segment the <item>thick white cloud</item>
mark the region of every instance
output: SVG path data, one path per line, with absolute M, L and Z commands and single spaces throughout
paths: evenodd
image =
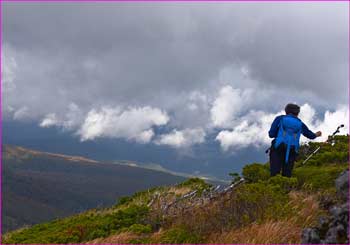
M 214 128 L 222 129 L 216 137 L 224 151 L 233 150 L 252 146 L 257 147 L 268 145 L 272 141 L 268 137 L 267 133 L 274 118 L 278 115 L 284 114 L 284 110 L 277 113 L 270 113 L 263 110 L 256 110 L 250 109 L 259 93 L 251 89 L 235 89 L 228 84 L 218 89 L 218 96 L 214 97 L 199 91 L 188 92 L 188 97 L 185 101 L 188 106 L 183 108 L 184 111 L 191 110 L 194 115 L 187 120 L 196 120 L 197 116 L 201 115 L 207 119 L 200 122 L 207 122 L 196 127 L 179 128 L 171 124 L 167 125 L 174 130 L 167 134 L 156 135 L 152 127 L 169 124 L 170 120 L 167 112 L 150 106 L 140 107 L 112 107 L 104 106 L 99 109 L 93 109 L 85 113 L 74 103 L 69 104 L 67 111 L 63 114 L 49 113 L 40 122 L 40 127 L 50 127 L 54 126 L 73 131 L 80 137 L 82 141 L 95 139 L 101 137 L 122 138 L 140 143 L 153 143 L 178 148 L 204 143 L 206 134 Z M 323 136 L 316 141 L 325 140 L 336 128 L 341 122 L 347 126 L 342 132 L 347 132 L 348 128 L 347 124 L 348 111 L 346 106 L 339 106 L 337 110 L 325 112 L 324 116 L 317 115 L 316 110 L 306 103 L 301 106 L 300 118 L 313 131 L 323 130 Z M 17 120 L 28 115 L 28 109 L 25 107 L 13 112 Z M 302 142 L 308 142 L 306 138 L 302 137 Z M 269 98 L 264 98 L 258 101 L 260 103 Z
M 187 147 L 188 147 L 195 144 L 204 143 L 206 134 L 204 130 L 200 128 L 196 128 L 194 129 L 174 130 L 168 134 L 160 135 L 158 139 L 154 142 L 157 144 L 162 145 L 166 145 L 171 146 L 176 148 Z
M 152 129 L 153 126 L 159 126 L 167 124 L 169 120 L 168 114 L 159 109 L 146 106 L 147 107 L 131 107 L 124 110 L 118 107 L 114 108 L 108 107 L 103 107 L 99 110 L 93 109 L 87 115 L 81 127 L 76 133 L 80 136 L 82 141 L 88 140 L 92 140 L 99 137 L 118 138 L 124 138 L 137 141 L 142 143 L 146 143 L 150 141 L 154 133 Z
M 307 103 L 303 105 L 302 105 L 300 109 L 300 111 L 299 118 L 307 125 L 312 125 L 314 122 L 316 113 L 315 109 L 308 104 Z
M 349 122 L 349 108 L 344 105 L 337 106 L 339 107 L 333 111 L 327 110 L 321 118 L 316 118 L 316 111 L 313 107 L 308 104 L 304 104 L 301 108 L 301 112 L 299 116 L 302 120 L 310 129 L 320 131 L 322 132 L 322 136 L 314 140 L 319 142 L 327 140 L 328 136 L 332 134 L 336 129 L 339 125 L 344 124 L 344 128 L 341 128 L 340 134 L 345 134 L 349 133 L 348 120 Z M 302 142 L 308 142 L 309 140 L 305 138 L 302 138 Z
M 155 133 L 154 133 L 153 129 L 148 129 L 150 130 L 146 130 L 142 132 L 138 135 L 137 136 L 135 139 L 137 142 L 142 143 L 149 143 L 152 139 Z
M 252 111 L 245 116 L 241 118 L 241 122 L 235 127 L 231 130 L 223 130 L 217 135 L 216 140 L 219 141 L 222 148 L 225 151 L 232 149 L 234 150 L 250 146 L 260 147 L 260 146 L 268 144 L 270 140 L 267 135 L 270 125 L 275 117 L 281 113 L 274 114 L 270 114 L 259 111 Z
M 82 141 L 91 140 L 102 137 L 109 138 L 121 138 L 134 141 L 140 143 L 154 143 L 160 145 L 166 145 L 177 148 L 185 147 L 189 147 L 194 144 L 204 143 L 205 139 L 206 133 L 202 128 L 198 128 L 179 130 L 175 129 L 168 134 L 163 134 L 156 137 L 153 126 L 160 126 L 168 124 L 170 119 L 167 113 L 157 108 L 153 108 L 148 106 L 142 107 L 129 107 L 125 109 L 118 107 L 111 107 L 105 106 L 98 110 L 94 109 L 90 110 L 85 116 L 76 104 L 71 103 L 66 114 L 60 117 L 54 113 L 47 114 L 42 120 L 40 124 L 41 127 L 51 127 L 55 126 L 74 131 L 80 137 Z
M 226 85 L 220 89 L 218 97 L 215 100 L 211 109 L 211 119 L 214 126 L 219 127 L 226 127 L 231 125 L 235 119 L 244 108 L 243 108 L 246 104 L 251 95 L 251 90 L 247 89 L 243 90 L 239 89 L 236 89 L 229 85 Z
M 220 143 L 221 147 L 224 151 L 231 150 L 252 146 L 259 147 L 267 145 L 272 141 L 268 136 L 268 131 L 270 128 L 271 124 L 276 116 L 284 114 L 283 110 L 276 114 L 259 111 L 252 111 L 239 119 L 240 123 L 235 127 L 230 130 L 223 130 L 217 134 L 216 140 Z M 316 116 L 315 109 L 307 103 L 301 106 L 300 117 L 303 121 L 313 132 L 322 131 L 323 135 L 322 137 L 316 139 L 316 141 L 325 141 L 329 134 L 330 136 L 340 124 L 344 124 L 345 127 L 341 130 L 340 134 L 346 134 L 349 132 L 348 125 L 349 114 L 348 113 L 348 107 L 344 106 L 340 106 L 336 111 L 326 111 L 321 119 L 317 119 Z M 300 141 L 305 142 L 309 141 L 308 139 L 302 136 Z
M 344 128 L 340 128 L 340 134 L 349 134 L 349 109 L 347 106 L 341 105 L 343 106 L 339 106 L 336 110 L 332 111 L 326 111 L 322 120 L 316 120 L 315 124 L 311 125 L 315 128 L 322 131 L 323 134 L 322 137 L 318 138 L 317 141 L 323 141 L 327 140 L 328 135 L 331 135 L 336 129 L 340 124 L 344 124 Z
M 49 115 L 48 113 L 42 121 L 41 120 L 40 127 L 46 128 L 54 126 L 60 126 L 60 123 L 55 113 L 49 113 Z
M 240 110 L 243 103 L 242 104 L 241 94 L 239 89 L 234 89 L 230 86 L 224 86 L 220 91 L 218 96 L 215 100 L 211 109 L 211 119 L 214 126 L 221 127 L 225 127 L 228 125 L 232 124 L 233 119 Z
M 67 130 L 73 130 L 75 129 L 82 124 L 82 122 L 84 119 L 84 115 L 81 109 L 74 103 L 70 103 L 67 112 L 63 115 L 59 116 L 55 113 L 50 113 L 46 114 L 44 118 L 42 119 L 40 123 L 40 127 L 50 127 L 55 126 L 60 127 Z

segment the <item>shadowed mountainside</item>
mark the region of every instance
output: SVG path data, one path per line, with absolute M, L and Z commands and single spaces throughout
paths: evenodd
M 26 225 L 30 225 L 69 215 L 91 208 L 113 205 L 118 197 L 131 194 L 137 191 L 160 185 L 174 184 L 184 180 L 185 178 L 158 171 L 124 165 L 103 163 L 82 157 L 48 153 L 31 150 L 16 146 L 3 145 L 3 166 L 3 233 Z

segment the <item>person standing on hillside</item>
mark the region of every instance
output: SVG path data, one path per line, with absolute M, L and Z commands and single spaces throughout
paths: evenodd
M 294 164 L 298 152 L 299 146 L 299 140 L 301 134 L 310 139 L 314 139 L 322 135 L 321 130 L 315 133 L 308 129 L 308 128 L 298 117 L 300 111 L 300 107 L 295 104 L 286 104 L 285 111 L 286 115 L 277 116 L 274 120 L 268 133 L 270 138 L 274 138 L 274 139 L 270 148 L 270 175 L 274 176 L 278 174 L 282 171 L 282 176 L 291 177 Z

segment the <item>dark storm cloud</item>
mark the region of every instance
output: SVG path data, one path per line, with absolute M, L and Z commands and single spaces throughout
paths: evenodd
M 207 80 L 213 76 L 218 67 L 211 69 L 211 61 L 215 64 L 220 63 L 225 52 L 213 42 L 196 36 L 192 39 L 192 30 L 187 30 L 187 22 L 197 24 L 195 19 L 187 8 L 155 8 L 150 5 L 145 6 L 117 4 L 82 5 L 36 6 L 10 5 L 4 10 L 5 16 L 5 43 L 10 43 L 20 52 L 24 50 L 31 51 L 34 56 L 42 55 L 42 59 L 53 63 L 57 68 L 57 72 L 51 79 L 58 79 L 63 88 L 80 88 L 81 84 L 88 88 L 93 87 L 94 93 L 104 98 L 115 98 L 116 94 L 130 100 L 130 95 L 142 96 L 142 94 L 150 95 L 155 91 L 170 90 L 183 91 Z M 88 74 L 84 65 L 90 62 L 92 72 Z M 189 20 L 178 21 L 177 16 L 183 16 Z M 96 82 L 100 82 L 100 86 L 94 86 Z
M 310 5 L 301 9 L 292 8 L 292 10 L 280 8 L 271 8 L 271 11 L 275 11 L 273 15 L 266 18 L 263 25 L 257 30 L 254 42 L 247 45 L 243 45 L 239 52 L 242 59 L 246 61 L 252 69 L 252 76 L 262 81 L 270 82 L 278 86 L 285 85 L 290 88 L 313 91 L 318 95 L 326 96 L 338 102 L 346 99 L 347 94 L 342 91 L 347 91 L 347 87 L 348 41 L 348 30 L 347 11 L 344 5 L 331 8 Z
M 7 67 L 7 79 L 12 88 L 4 92 L 5 112 L 17 113 L 17 119 L 29 117 L 40 121 L 47 113 L 66 114 L 69 106 L 73 103 L 86 113 L 92 109 L 106 106 L 150 106 L 166 110 L 171 117 L 170 124 L 179 128 L 194 127 L 206 127 L 210 118 L 210 106 L 221 87 L 228 84 L 239 89 L 248 88 L 268 95 L 260 94 L 254 103 L 247 103 L 247 111 L 256 108 L 270 110 L 296 98 L 300 103 L 307 102 L 333 110 L 336 105 L 347 103 L 348 33 L 348 3 L 155 3 L 136 3 L 4 3 L 3 14 L 3 48 L 5 52 L 4 62 Z M 223 70 L 228 71 L 224 81 L 220 79 Z

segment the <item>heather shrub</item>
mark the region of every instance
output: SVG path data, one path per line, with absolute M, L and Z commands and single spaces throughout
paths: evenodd
M 147 207 L 143 206 L 134 206 L 132 205 L 124 209 L 120 210 L 113 213 L 97 214 L 93 216 L 84 213 L 64 219 L 58 220 L 43 224 L 36 225 L 30 228 L 17 231 L 11 233 L 1 242 L 14 244 L 17 243 L 78 243 L 95 239 L 101 237 L 106 237 L 117 232 L 123 228 L 130 227 L 135 224 L 142 223 L 149 211 Z
M 306 166 L 294 169 L 294 175 L 297 179 L 297 184 L 299 188 L 301 188 L 312 191 L 313 190 L 323 190 L 331 188 L 334 188 L 334 182 L 337 177 L 344 169 L 348 168 L 347 164 L 343 164 L 341 165 L 333 165 L 318 167 L 320 166 Z
M 132 225 L 128 228 L 125 230 L 136 234 L 152 233 L 152 229 L 151 225 L 138 224 L 134 224 Z
M 292 190 L 292 189 L 296 189 L 298 182 L 296 178 L 294 177 L 290 178 L 279 175 L 277 175 L 268 179 L 267 183 L 274 185 L 278 185 L 283 191 L 288 192 Z
M 268 165 L 264 165 L 257 163 L 252 163 L 254 164 L 245 165 L 247 166 L 243 167 L 242 174 L 246 181 L 248 182 L 255 183 L 255 182 L 267 180 L 270 176 L 269 170 L 269 166 Z

